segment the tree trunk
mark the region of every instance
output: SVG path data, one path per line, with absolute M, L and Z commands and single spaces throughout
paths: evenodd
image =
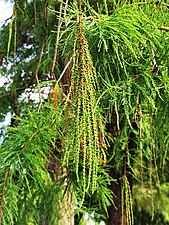
M 52 211 L 54 215 L 47 216 L 42 222 L 42 225 L 51 225 L 49 224 L 56 225 L 74 225 L 74 200 L 72 196 L 72 186 L 67 187 L 66 178 L 63 183 L 56 185 L 56 189 L 58 189 L 58 194 L 53 194 L 53 199 L 51 205 Z M 57 184 L 57 181 L 65 177 L 66 177 L 67 173 L 66 169 L 62 167 L 58 161 L 53 157 L 49 157 L 49 160 L 47 165 L 47 169 L 50 175 L 53 182 Z
M 124 208 L 123 215 L 122 217 L 121 198 L 121 183 L 119 179 L 121 177 L 119 173 L 118 173 L 114 167 L 110 169 L 110 174 L 112 178 L 117 180 L 117 182 L 112 182 L 109 188 L 112 190 L 115 196 L 113 200 L 114 202 L 114 206 L 113 204 L 108 208 L 108 212 L 109 216 L 106 224 L 109 225 L 127 225 L 126 220 L 126 215 L 125 210 Z M 115 165 L 113 161 L 110 163 Z M 122 219 L 123 217 L 123 222 L 122 224 Z
M 59 213 L 58 222 L 57 220 L 55 224 L 52 225 L 74 225 L 74 203 L 72 197 L 72 187 L 70 187 L 66 192 L 64 196 L 64 187 L 62 192 L 63 194 L 63 202 L 61 199 L 59 202 L 57 207 L 56 205 L 56 211 L 57 209 Z
M 42 220 L 42 225 L 74 225 L 74 206 L 73 202 L 71 198 L 72 194 L 72 189 L 68 190 L 67 191 L 63 198 L 59 198 L 58 196 L 54 196 L 53 201 L 53 203 L 51 204 L 53 208 L 52 209 L 50 208 L 52 211 L 53 215 L 47 216 Z M 65 190 L 61 191 L 64 192 L 64 191 Z
M 114 205 L 111 205 L 108 209 L 108 211 L 109 217 L 107 221 L 107 225 L 127 225 L 127 221 L 125 205 L 122 213 L 121 198 L 121 183 L 120 178 L 125 175 L 126 176 L 129 183 L 131 192 L 132 192 L 133 180 L 133 178 L 131 168 L 128 167 L 126 160 L 125 152 L 124 151 L 123 160 L 123 164 L 124 163 L 122 172 L 118 172 L 115 167 L 115 165 L 117 165 L 115 158 L 111 160 L 110 164 L 112 167 L 110 171 L 110 176 L 118 182 L 112 182 L 109 188 L 112 190 L 115 196 L 113 200 L 114 200 Z M 135 155 L 135 150 L 137 146 L 136 136 L 134 132 L 132 132 L 134 131 L 129 129 L 128 136 L 128 150 L 132 156 L 133 158 Z M 108 130 L 113 134 L 112 128 L 113 126 L 117 134 L 117 129 L 116 125 L 112 123 L 108 128 Z M 138 128 L 137 123 L 133 122 L 132 121 L 132 125 L 133 129 L 138 131 Z M 113 147 L 114 147 L 112 143 L 109 150 L 112 151 Z M 131 165 L 133 164 L 133 160 L 131 158 Z

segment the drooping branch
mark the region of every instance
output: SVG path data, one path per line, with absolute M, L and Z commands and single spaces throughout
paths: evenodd
M 47 128 L 45 127 L 51 126 L 54 122 L 54 120 L 51 120 L 47 125 L 37 130 L 32 134 L 24 145 L 23 147 L 17 155 L 15 156 L 7 167 L 5 171 L 4 180 L 1 194 L 0 205 L 0 225 L 1 225 L 2 221 L 3 211 L 4 199 L 6 186 L 9 173 L 10 169 L 12 164 L 17 161 L 17 159 L 18 155 L 22 155 L 25 150 L 27 150 L 27 148 L 29 144 L 36 135 L 45 129 Z
M 9 165 L 5 172 L 4 181 L 3 187 L 2 190 L 2 194 L 0 204 L 0 225 L 2 224 L 2 219 L 3 209 L 4 197 L 6 184 L 9 170 L 10 166 Z

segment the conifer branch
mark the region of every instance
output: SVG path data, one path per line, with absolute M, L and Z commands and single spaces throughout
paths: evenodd
M 8 177 L 9 171 L 11 167 L 12 164 L 14 164 L 12 163 L 16 161 L 16 158 L 19 156 L 17 156 L 13 158 L 12 162 L 10 162 L 10 163 L 5 171 L 4 181 L 3 184 L 1 196 L 0 205 L 0 225 L 1 225 L 2 221 L 3 207 L 5 192 L 6 185 Z M 17 154 L 21 155 L 27 148 L 32 139 L 39 133 L 47 127 L 53 123 L 54 123 L 54 120 L 51 120 L 47 125 L 41 128 L 36 131 L 30 136 L 28 140 L 24 145 L 20 152 Z
M 4 199 L 5 191 L 6 184 L 9 170 L 10 166 L 9 165 L 5 172 L 4 181 L 4 182 L 2 190 L 0 205 L 0 225 L 2 224 L 2 220 L 3 208 Z

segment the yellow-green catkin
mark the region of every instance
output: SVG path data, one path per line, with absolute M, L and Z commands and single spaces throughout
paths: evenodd
M 15 28 L 14 35 L 14 44 L 13 42 L 14 46 L 14 56 L 16 53 L 16 44 L 17 46 L 16 42 L 17 36 L 16 38 L 17 34 L 17 30 L 16 15 L 17 17 L 16 11 L 17 13 L 16 8 L 16 4 L 15 2 L 13 8 L 13 12 L 9 25 L 9 33 L 8 38 L 7 53 L 7 62 L 8 60 L 9 54 L 11 46 L 12 37 L 13 29 L 13 20 L 14 22 L 14 30 Z
M 72 151 L 72 155 L 69 154 L 71 160 L 71 156 L 75 165 L 75 171 L 79 182 L 79 176 L 81 176 L 81 181 L 83 188 L 83 192 L 91 191 L 92 193 L 96 190 L 97 186 L 97 179 L 99 166 L 103 163 L 100 162 L 103 157 L 105 161 L 105 155 L 103 147 L 99 138 L 101 135 L 104 140 L 104 130 L 101 124 L 101 116 L 98 108 L 96 96 L 97 80 L 96 69 L 95 71 L 90 53 L 87 40 L 83 33 L 82 26 L 82 18 L 79 19 L 79 30 L 75 38 L 74 45 L 74 51 L 73 60 L 71 89 L 68 95 L 72 97 L 73 110 L 74 124 L 74 138 L 71 139 L 73 144 L 69 143 L 68 151 Z
M 126 211 L 125 214 L 126 212 L 127 225 L 134 225 L 133 208 L 132 198 L 132 194 L 130 189 L 130 185 L 126 176 L 123 176 L 121 179 L 121 201 L 122 217 L 122 225 L 123 225 L 124 221 L 124 211 Z

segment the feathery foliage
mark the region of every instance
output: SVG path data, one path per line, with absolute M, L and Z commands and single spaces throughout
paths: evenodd
M 110 209 L 118 207 L 114 214 L 118 214 L 120 218 L 120 224 L 134 224 L 134 217 L 138 216 L 133 207 L 140 199 L 132 200 L 132 188 L 144 182 L 149 185 L 152 202 L 152 219 L 154 214 L 153 185 L 160 186 L 160 182 L 167 182 L 165 165 L 168 160 L 168 107 L 169 85 L 168 71 L 169 59 L 168 34 L 167 30 L 168 6 L 165 1 L 155 2 L 134 0 L 136 1 L 101 0 L 96 2 L 91 0 L 87 1 L 29 1 L 15 1 L 11 22 L 3 26 L 0 33 L 0 41 L 2 45 L 2 50 L 7 55 L 3 57 L 1 65 L 1 74 L 10 80 L 6 82 L 0 92 L 1 101 L 0 106 L 2 114 L 12 111 L 14 122 L 8 130 L 6 136 L 0 148 L 0 181 L 1 205 L 0 218 L 3 224 L 64 224 L 66 208 L 71 218 L 75 207 L 77 212 L 85 211 L 99 213 L 101 218 L 111 217 Z M 22 100 L 24 91 L 32 92 L 38 90 L 38 98 L 36 103 L 28 98 L 28 104 Z M 47 98 L 43 99 L 45 87 L 48 91 Z M 38 100 L 40 104 L 37 111 Z

